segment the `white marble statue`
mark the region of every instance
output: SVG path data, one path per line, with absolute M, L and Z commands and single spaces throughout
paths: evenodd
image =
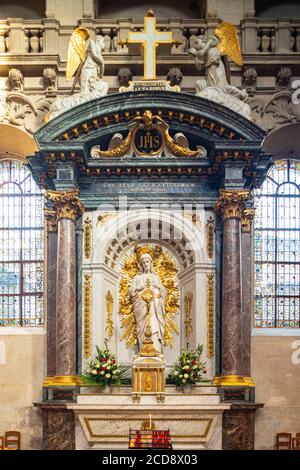
M 251 120 L 251 112 L 250 107 L 246 102 L 248 95 L 246 90 L 240 90 L 236 87 L 229 84 L 226 76 L 226 72 L 222 57 L 222 49 L 220 46 L 219 38 L 215 36 L 207 37 L 203 35 L 196 37 L 194 46 L 187 51 L 194 57 L 197 69 L 201 71 L 202 63 L 204 64 L 205 74 L 205 79 L 201 79 L 196 82 L 196 95 L 211 100 L 228 107 Z M 233 39 L 234 48 L 237 49 L 238 44 L 236 44 L 237 39 L 232 29 L 228 24 L 224 24 L 226 28 L 231 28 L 230 33 Z M 216 29 L 216 32 L 222 31 L 222 26 Z M 239 56 L 238 51 L 234 50 L 235 56 Z M 232 41 L 229 49 L 232 51 Z M 228 34 L 225 39 L 228 41 Z
M 72 35 L 69 43 L 67 69 L 66 70 L 66 77 L 68 81 L 75 76 L 71 94 L 72 93 L 78 80 L 80 81 L 80 92 L 76 93 L 64 98 L 59 98 L 51 105 L 49 118 L 50 119 L 76 106 L 89 101 L 106 95 L 108 91 L 108 83 L 103 80 L 104 70 L 104 62 L 102 54 L 105 46 L 104 37 L 100 35 L 97 36 L 96 41 L 90 38 L 90 33 L 86 28 L 80 27 L 75 30 Z
M 154 296 L 150 304 L 150 323 L 153 345 L 155 349 L 159 354 L 163 354 L 165 323 L 165 311 L 166 291 L 162 284 L 158 275 L 154 272 L 152 259 L 150 255 L 146 253 L 140 256 L 140 271 L 133 279 L 128 291 L 130 297 L 133 304 L 139 350 L 142 348 L 145 336 L 147 313 L 147 302 L 142 298 L 144 289 L 146 289 L 149 284 Z

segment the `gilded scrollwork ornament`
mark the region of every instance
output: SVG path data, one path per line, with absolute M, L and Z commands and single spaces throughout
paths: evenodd
M 183 158 L 193 158 L 202 157 L 206 158 L 207 153 L 204 147 L 198 146 L 196 150 L 190 150 L 187 138 L 181 133 L 177 133 L 174 138 L 169 135 L 169 125 L 158 115 L 153 115 L 150 110 L 146 110 L 142 116 L 136 116 L 129 124 L 129 132 L 125 138 L 119 133 L 115 134 L 112 139 L 107 150 L 102 150 L 99 145 L 93 146 L 91 150 L 91 157 L 94 159 L 130 157 L 134 154 L 138 156 L 159 157 L 162 155 Z
M 92 222 L 90 218 L 88 217 L 86 217 L 84 221 L 84 255 L 86 259 L 89 259 L 91 255 L 92 237 Z
M 189 291 L 190 292 L 186 292 L 184 299 L 185 309 L 185 322 L 184 320 L 185 328 L 185 336 L 187 340 L 190 336 L 193 330 L 192 325 L 192 319 L 191 312 L 192 308 L 193 294 Z
M 107 314 L 106 321 L 106 329 L 107 337 L 110 338 L 112 337 L 114 329 L 113 314 L 113 306 L 114 300 L 112 295 L 110 291 L 108 291 L 105 296 L 106 302 L 106 310 Z
M 206 227 L 206 249 L 208 258 L 211 259 L 213 258 L 214 250 L 214 234 L 215 226 L 214 219 L 212 216 L 207 220 Z
M 69 219 L 76 221 L 77 218 L 81 216 L 84 210 L 84 207 L 79 198 L 79 190 L 63 191 L 59 191 L 47 190 L 47 197 L 50 202 L 52 202 L 53 208 L 57 214 L 57 218 L 60 219 L 64 218 Z

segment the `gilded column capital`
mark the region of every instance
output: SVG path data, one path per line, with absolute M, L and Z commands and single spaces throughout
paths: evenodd
M 248 199 L 250 192 L 249 190 L 229 190 L 221 189 L 219 198 L 216 203 L 216 210 L 221 213 L 223 219 L 237 218 L 241 218 L 243 212 L 245 208 L 245 201 Z
M 84 211 L 84 207 L 79 198 L 79 190 L 63 191 L 55 191 L 49 190 L 46 195 L 48 199 L 53 205 L 53 209 L 57 215 L 57 219 L 61 219 L 63 218 L 70 219 L 74 221 L 81 216 Z
M 57 215 L 56 211 L 46 208 L 44 210 L 44 214 L 46 225 L 46 229 L 47 233 L 52 232 L 57 232 L 58 228 L 58 224 Z
M 250 233 L 251 231 L 252 222 L 255 214 L 255 209 L 253 208 L 248 208 L 244 210 L 242 214 L 242 232 L 245 233 Z

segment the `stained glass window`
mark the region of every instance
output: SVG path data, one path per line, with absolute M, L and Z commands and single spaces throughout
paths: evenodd
M 0 166 L 0 326 L 13 325 L 27 326 L 43 324 L 43 306 L 42 302 L 43 290 L 43 200 L 42 193 L 32 177 L 30 170 L 20 162 L 14 161 L 1 161 Z
M 284 327 L 295 328 L 300 327 L 300 162 L 287 160 L 274 163 L 269 172 L 265 181 L 260 189 L 256 191 L 255 202 L 256 209 L 255 218 L 255 304 L 254 327 Z

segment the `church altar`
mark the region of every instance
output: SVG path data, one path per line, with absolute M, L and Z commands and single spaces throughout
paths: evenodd
M 222 448 L 222 415 L 224 410 L 230 409 L 230 404 L 221 403 L 220 394 L 216 393 L 216 388 L 209 385 L 200 385 L 185 393 L 178 391 L 176 387 L 167 385 L 165 402 L 158 404 L 154 396 L 143 396 L 138 404 L 132 402 L 131 395 L 131 387 L 121 387 L 117 390 L 112 390 L 93 393 L 92 389 L 82 390 L 76 397 L 76 403 L 68 404 L 67 409 L 74 411 L 76 418 L 76 449 L 84 450 L 91 449 L 128 449 L 129 429 L 142 429 L 143 425 L 151 420 L 154 429 L 169 430 L 174 450 L 181 449 L 212 449 L 217 450 Z
M 35 135 L 40 150 L 29 159 L 32 173 L 46 191 L 47 249 L 47 374 L 43 386 L 43 401 L 35 405 L 43 410 L 45 449 L 102 449 L 127 448 L 130 428 L 142 428 L 149 416 L 160 429 L 169 429 L 174 449 L 254 448 L 254 411 L 262 405 L 255 402 L 255 388 L 250 369 L 251 327 L 251 292 L 248 256 L 251 249 L 251 224 L 253 217 L 251 191 L 265 176 L 270 158 L 260 150 L 264 132 L 249 119 L 245 93 L 228 84 L 218 45 L 223 29 L 219 27 L 214 38 L 199 37 L 190 53 L 197 62 L 204 57 L 206 80 L 199 80 L 197 95 L 184 94 L 165 86 L 156 88 L 155 47 L 160 43 L 168 47 L 175 45 L 171 33 L 156 31 L 154 12 L 148 12 L 143 32 L 129 32 L 127 46 L 142 44 L 144 48 L 144 81 L 138 90 L 131 86 L 109 96 L 104 80 L 104 65 L 101 51 L 102 39 L 92 40 L 86 28 L 75 28 L 70 40 L 67 73 L 81 79 L 81 92 L 56 103 L 47 123 Z M 106 342 L 113 354 L 131 369 L 131 385 L 107 390 L 94 389 L 87 391 L 82 376 L 95 352 Z M 165 383 L 181 351 L 187 348 L 195 349 L 202 346 L 208 384 L 193 385 L 187 394 Z M 232 26 L 224 24 L 227 31 L 237 47 L 237 37 Z M 77 58 L 78 43 L 83 53 Z M 224 104 L 229 96 L 231 109 Z

